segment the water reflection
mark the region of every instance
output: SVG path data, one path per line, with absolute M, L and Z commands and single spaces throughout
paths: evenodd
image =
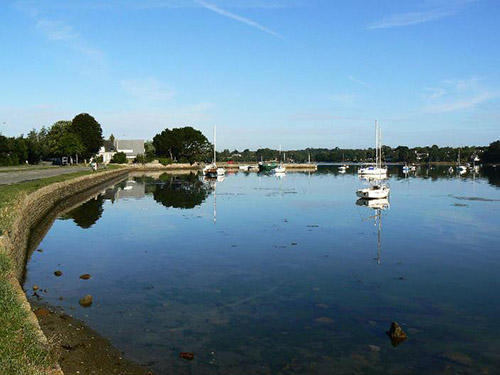
M 361 198 L 356 201 L 356 205 L 361 206 L 368 207 L 375 211 L 375 214 L 368 217 L 367 219 L 374 219 L 375 225 L 377 228 L 377 264 L 381 264 L 381 245 L 382 223 L 382 211 L 389 209 L 390 205 L 388 199 L 365 199 Z
M 103 210 L 104 197 L 103 195 L 99 195 L 92 199 L 91 199 L 78 207 L 63 215 L 61 217 L 62 220 L 67 220 L 72 219 L 76 225 L 84 229 L 91 228 L 101 217 L 103 213 L 104 209 Z
M 165 173 L 159 177 L 159 181 L 154 184 L 153 197 L 155 201 L 166 207 L 189 209 L 193 208 L 202 204 L 210 193 L 212 188 L 209 184 L 205 184 L 196 174 L 191 173 L 188 175 L 170 175 Z

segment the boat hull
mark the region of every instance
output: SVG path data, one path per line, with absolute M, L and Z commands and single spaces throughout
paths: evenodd
M 360 198 L 367 199 L 383 199 L 388 197 L 389 195 L 390 189 L 385 186 L 384 186 L 376 188 L 372 187 L 369 188 L 359 189 L 356 191 L 356 195 Z

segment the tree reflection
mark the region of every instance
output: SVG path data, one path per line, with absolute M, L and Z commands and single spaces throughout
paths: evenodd
M 103 208 L 104 198 L 102 195 L 98 195 L 97 197 L 88 201 L 67 213 L 61 217 L 63 220 L 67 220 L 72 219 L 76 225 L 82 228 L 87 229 L 93 226 L 101 217 L 103 212 Z
M 500 187 L 500 172 L 496 167 L 490 166 L 485 166 L 482 170 L 482 174 L 488 179 L 488 183 L 493 186 Z
M 203 183 L 196 174 L 190 173 L 192 174 L 175 176 L 164 174 L 159 177 L 159 184 L 158 182 L 154 185 L 150 185 L 148 187 L 154 186 L 153 195 L 154 200 L 166 207 L 189 209 L 193 208 L 201 204 L 206 198 L 210 192 L 211 188 Z

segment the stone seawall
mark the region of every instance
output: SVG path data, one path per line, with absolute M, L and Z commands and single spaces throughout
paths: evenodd
M 74 179 L 49 185 L 38 190 L 28 195 L 16 208 L 17 214 L 11 230 L 2 239 L 3 245 L 13 262 L 15 276 L 20 283 L 23 277 L 27 258 L 30 248 L 31 231 L 35 233 L 40 232 L 37 228 L 39 224 L 47 229 L 43 231 L 43 236 L 51 225 L 55 217 L 51 219 L 48 215 L 57 211 L 61 212 L 66 207 L 72 206 L 86 199 L 86 195 L 91 196 L 101 189 L 105 185 L 126 177 L 128 173 L 128 169 L 103 172 L 79 177 Z M 44 238 L 37 234 L 38 239 Z
M 15 208 L 17 215 L 11 231 L 0 238 L 0 245 L 5 249 L 12 260 L 14 268 L 14 273 L 10 278 L 11 285 L 28 314 L 28 319 L 37 330 L 39 339 L 41 343 L 47 344 L 47 339 L 43 333 L 21 286 L 24 278 L 26 261 L 33 251 L 38 245 L 52 225 L 57 215 L 94 196 L 106 187 L 125 178 L 129 172 L 128 168 L 78 177 L 67 181 L 52 184 L 42 188 L 30 194 Z M 47 369 L 47 375 L 65 375 L 57 364 L 55 368 Z

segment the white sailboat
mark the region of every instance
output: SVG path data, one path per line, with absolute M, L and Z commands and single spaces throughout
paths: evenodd
M 223 176 L 225 175 L 225 169 L 222 167 L 217 168 L 216 159 L 216 128 L 215 124 L 213 128 L 214 144 L 214 149 L 213 162 L 210 164 L 204 167 L 203 172 L 204 175 L 208 177 L 212 177 Z
M 381 130 L 377 120 L 375 122 L 375 129 L 376 135 L 375 133 L 376 147 L 376 161 L 375 165 L 370 165 L 362 167 L 358 170 L 358 174 L 364 176 L 387 176 L 387 167 L 382 167 L 382 162 L 381 157 L 382 159 L 381 144 Z
M 273 174 L 285 174 L 286 170 L 286 169 L 283 164 L 281 158 L 281 144 L 279 147 L 279 152 L 280 164 L 276 167 L 271 170 Z
M 383 199 L 389 197 L 390 189 L 387 184 L 381 183 L 381 179 L 386 177 L 387 171 L 386 167 L 382 168 L 381 155 L 381 137 L 380 128 L 378 125 L 378 121 L 376 121 L 376 163 L 375 167 L 371 166 L 366 168 L 362 168 L 357 172 L 364 178 L 368 177 L 374 179 L 370 186 L 366 188 L 361 188 L 356 191 L 357 196 L 364 199 Z
M 463 174 L 467 172 L 467 167 L 463 165 L 460 164 L 460 150 L 458 150 L 457 166 L 457 170 L 459 174 Z

